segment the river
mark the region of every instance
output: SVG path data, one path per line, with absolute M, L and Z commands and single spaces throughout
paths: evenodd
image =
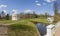
M 41 36 L 44 36 L 46 33 L 46 28 L 47 24 L 36 23 L 37 28 Z

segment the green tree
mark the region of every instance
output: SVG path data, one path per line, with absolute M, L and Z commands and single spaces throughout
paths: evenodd
M 37 18 L 38 16 L 34 11 L 33 14 L 34 18 Z
M 9 14 L 7 14 L 6 17 L 7 20 L 9 20 Z
M 1 18 L 4 19 L 5 19 L 5 15 L 6 16 L 3 10 L 1 13 Z
M 54 14 L 55 12 L 54 18 L 54 22 L 56 22 L 60 21 L 60 16 L 58 12 L 58 7 L 57 3 L 58 5 L 57 1 L 55 1 L 54 6 Z
M 45 17 L 47 18 L 49 16 L 48 13 L 45 13 Z
M 39 17 L 40 18 L 45 18 L 45 15 L 44 14 L 40 14 Z
M 1 13 L 0 15 L 0 20 L 1 18 Z

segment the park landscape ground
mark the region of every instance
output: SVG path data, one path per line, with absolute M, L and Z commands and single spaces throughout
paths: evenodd
M 3 5 L 2 4 L 0 4 L 0 8 L 2 8 L 0 11 L 2 10 L 5 10 L 0 13 L 0 25 L 10 25 L 8 26 L 8 30 L 7 31 L 8 36 L 41 36 L 40 32 L 38 31 L 37 26 L 35 25 L 36 23 L 43 23 L 48 25 L 50 25 L 49 21 L 47 20 L 48 17 L 53 17 L 54 18 L 54 22 L 52 23 L 53 24 L 55 25 L 57 22 L 60 21 L 60 14 L 58 12 L 60 10 L 60 8 L 59 8 L 60 5 L 58 5 L 59 3 L 57 3 L 58 1 L 55 0 L 43 0 L 43 1 L 42 0 L 40 1 L 40 0 L 33 0 L 33 3 L 32 0 L 31 1 L 28 1 L 28 4 L 27 1 L 24 0 L 24 1 L 21 0 L 17 0 L 17 1 L 15 0 L 12 1 L 12 0 L 8 1 L 8 2 L 7 1 L 2 1 L 2 0 L 0 0 L 1 1 L 1 3 L 4 3 Z M 56 32 L 55 32 L 54 36 L 59 36 L 59 34 L 58 33 L 60 33 L 59 29 L 60 30 L 60 27 L 59 27 L 56 29 Z M 12 15 L 13 15 L 14 18 L 13 18 L 13 20 L 11 20 L 12 19 L 11 17 L 12 17 Z M 6 16 L 4 12 L 7 12 L 7 15 Z M 16 20 L 16 18 L 19 18 L 19 20 Z M 51 7 L 50 3 L 53 4 Z M 54 12 L 54 16 L 52 12 Z M 0 32 L 1 32 L 1 29 L 0 29 Z M 7 5 L 5 5 L 6 3 Z M 49 6 L 47 6 L 48 4 Z M 8 11 L 6 11 L 8 9 Z M 17 9 L 16 11 L 15 9 Z M 12 12 L 10 10 L 12 10 Z M 20 10 L 19 12 L 18 10 Z M 21 13 L 20 11 L 22 11 Z M 15 14 L 14 12 L 16 12 Z M 19 14 L 17 14 L 18 12 Z M 53 16 L 51 16 L 52 14 Z M 6 29 L 4 28 L 4 30 Z M 7 2 L 7 3 L 4 2 Z M 34 3 L 35 3 L 35 6 Z M 4 8 L 1 7 L 4 7 Z M 13 8 L 13 9 L 10 8 Z M 39 2 L 41 2 L 39 3 Z M 14 3 L 12 4 L 12 3 Z M 21 4 L 23 4 L 21 5 Z M 18 5 L 16 6 L 16 5 Z M 6 8 L 4 9 L 4 8 Z M 28 9 L 28 8 L 30 8 Z M 23 10 L 23 9 L 25 9 Z M 48 11 L 46 12 L 46 11 Z M 51 13 L 49 14 L 49 13 Z M 10 15 L 10 14 L 12 14 Z M 35 1 L 35 2 L 34 1 Z M 23 3 L 22 2 L 23 2 Z M 52 2 L 52 3 L 51 2 Z M 9 6 L 10 6 L 10 7 Z M 20 9 L 21 8 L 21 9 Z M 59 9 L 58 8 L 59 8 Z M 27 10 L 26 9 L 27 9 Z M 31 9 L 31 10 L 30 10 Z M 19 13 L 20 12 L 20 13 Z M 14 13 L 14 14 L 13 13 Z M 40 13 L 40 14 L 39 13 Z M 38 14 L 39 14 L 39 15 Z M 17 16 L 18 15 L 18 16 Z M 60 23 L 59 23 L 60 24 Z M 1 27 L 1 26 L 0 27 Z M 1 35 L 1 34 L 0 35 Z M 5 36 L 5 35 L 4 35 Z
M 0 24 L 10 24 L 9 28 L 8 29 L 8 35 L 11 36 L 39 36 L 40 34 L 38 31 L 37 26 L 36 28 L 35 22 L 37 22 L 44 23 L 42 22 L 47 23 L 48 23 L 47 19 L 43 19 L 36 18 L 32 19 L 28 19 L 16 20 L 17 21 L 11 20 L 2 20 L 1 19 Z
M 34 18 L 32 19 L 27 19 L 15 20 L 0 20 L 0 24 L 9 24 L 10 25 L 8 29 L 8 36 L 41 36 L 40 33 L 37 28 L 35 24 L 35 23 L 39 22 L 37 23 L 42 23 L 49 24 L 48 20 L 47 19 L 47 18 L 42 19 L 40 18 Z M 56 30 L 57 34 L 55 32 L 54 36 L 56 36 L 59 32 L 60 31 L 57 31 L 58 30 L 60 29 L 58 27 L 57 30 Z M 52 23 L 55 24 L 57 22 Z

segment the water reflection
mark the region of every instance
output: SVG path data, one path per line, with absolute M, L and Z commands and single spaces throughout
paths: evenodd
M 41 36 L 44 36 L 46 33 L 46 28 L 47 24 L 45 24 L 37 23 L 36 25 L 38 29 L 39 33 L 40 31 Z

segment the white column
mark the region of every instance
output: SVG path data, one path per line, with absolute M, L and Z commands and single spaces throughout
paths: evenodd
M 52 28 L 55 26 L 51 24 L 47 26 L 47 32 L 46 36 L 53 36 L 52 32 Z

